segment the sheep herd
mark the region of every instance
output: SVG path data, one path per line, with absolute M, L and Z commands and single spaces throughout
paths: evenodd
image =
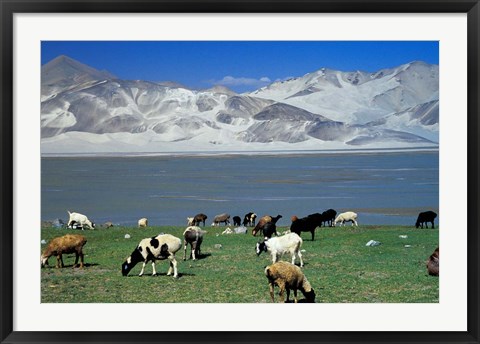
M 294 302 L 298 302 L 297 291 L 301 291 L 305 298 L 305 302 L 315 302 L 315 292 L 302 271 L 304 263 L 301 251 L 302 242 L 301 232 L 310 232 L 313 242 L 316 227 L 343 225 L 347 222 L 351 222 L 353 227 L 358 225 L 356 212 L 349 211 L 338 214 L 335 210 L 329 209 L 321 213 L 314 213 L 302 218 L 292 215 L 290 229 L 282 234 L 278 233 L 276 223 L 283 215 L 271 216 L 265 215 L 256 223 L 257 215 L 252 212 L 246 213 L 242 221 L 239 216 L 233 216 L 234 226 L 253 226 L 252 235 L 263 234 L 263 240 L 257 242 L 255 249 L 257 255 L 267 251 L 271 256 L 272 264 L 264 269 L 264 273 L 267 278 L 272 302 L 274 302 L 274 285 L 279 287 L 280 301 L 284 302 L 284 295 L 286 291 L 288 303 L 291 289 L 294 294 Z M 139 276 L 143 275 L 147 263 L 151 261 L 153 276 L 157 275 L 155 266 L 156 260 L 169 260 L 168 276 L 178 277 L 177 261 L 175 255 L 182 247 L 182 240 L 170 234 L 162 233 L 154 237 L 142 239 L 122 265 L 121 271 L 123 276 L 127 276 L 136 264 L 143 263 Z M 53 239 L 49 242 L 41 256 L 41 267 L 48 265 L 48 258 L 54 255 L 57 259 L 56 268 L 64 267 L 62 255 L 75 253 L 75 268 L 80 258 L 80 268 L 84 267 L 84 260 L 83 247 L 87 241 L 83 235 L 68 234 Z M 200 213 L 192 217 L 187 217 L 187 227 L 183 233 L 183 260 L 187 260 L 187 248 L 190 244 L 190 258 L 196 260 L 201 253 L 201 245 L 207 231 L 199 227 L 202 223 L 204 227 L 208 216 Z M 68 211 L 69 217 L 67 227 L 74 229 L 95 229 L 95 223 L 91 221 L 83 214 Z M 439 276 L 439 249 L 437 248 L 427 260 L 427 270 L 430 275 Z M 438 215 L 431 211 L 419 213 L 415 226 L 423 228 L 424 223 L 428 229 L 428 222 L 434 227 L 434 220 Z M 230 214 L 225 213 L 214 216 L 212 226 L 230 225 Z M 148 218 L 140 218 L 137 227 L 144 228 L 148 226 Z M 278 260 L 287 252 L 291 258 L 291 263 Z M 297 256 L 301 267 L 295 265 Z M 110 223 L 109 227 L 114 225 Z

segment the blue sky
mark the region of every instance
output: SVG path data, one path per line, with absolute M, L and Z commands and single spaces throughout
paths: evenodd
M 42 65 L 60 55 L 65 55 L 99 70 L 107 70 L 122 79 L 157 81 L 175 81 L 192 88 L 208 88 L 214 85 L 224 85 L 238 92 L 243 92 L 256 89 L 274 81 L 303 75 L 324 67 L 337 70 L 374 72 L 384 68 L 389 68 L 413 61 L 422 61 L 434 64 L 439 64 L 439 45 L 437 41 L 288 41 L 160 41 L 156 42 L 124 41 L 43 41 L 41 47 Z

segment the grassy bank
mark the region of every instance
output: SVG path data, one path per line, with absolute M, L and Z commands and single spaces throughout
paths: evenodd
M 74 255 L 63 256 L 66 268 L 56 270 L 54 256 L 49 259 L 50 266 L 41 270 L 41 300 L 45 303 L 69 302 L 76 303 L 152 303 L 161 302 L 174 303 L 259 303 L 270 302 L 267 281 L 263 271 L 266 265 L 271 264 L 270 255 L 264 253 L 257 258 L 254 249 L 255 244 L 259 239 L 251 235 L 251 228 L 248 235 L 220 235 L 226 227 L 207 227 L 208 232 L 202 245 L 202 258 L 196 261 L 183 261 L 183 249 L 177 253 L 179 276 L 178 280 L 166 275 L 168 264 L 165 260 L 157 262 L 157 277 L 151 277 L 151 264 L 147 264 L 143 278 L 137 276 L 141 268 L 141 263 L 133 269 L 127 278 L 121 275 L 121 264 L 130 254 L 142 238 L 154 236 L 161 232 L 172 234 L 181 238 L 185 227 L 152 227 L 145 229 L 126 227 L 80 231 L 50 228 L 42 229 L 42 239 L 48 240 L 69 233 L 80 233 L 86 236 L 87 242 L 84 248 L 86 268 L 72 268 Z M 439 279 L 427 275 L 425 261 L 438 245 L 438 229 L 418 229 L 396 226 L 360 226 L 355 228 L 349 227 L 317 228 L 315 241 L 310 241 L 310 233 L 302 233 L 305 266 L 304 272 L 317 294 L 316 302 L 329 303 L 430 303 L 439 301 Z M 369 247 L 364 245 L 372 239 L 381 242 L 381 246 Z M 129 234 L 131 238 L 125 240 L 125 234 Z M 291 260 L 288 255 L 281 260 Z M 405 234 L 409 238 L 399 238 Z

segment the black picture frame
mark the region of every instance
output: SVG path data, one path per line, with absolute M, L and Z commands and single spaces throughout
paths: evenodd
M 367 342 L 427 343 L 479 343 L 479 245 L 478 227 L 479 223 L 479 174 L 478 161 L 480 156 L 478 136 L 480 132 L 478 99 L 479 95 L 479 22 L 480 6 L 478 0 L 400 0 L 396 1 L 376 0 L 359 1 L 347 0 L 273 0 L 246 1 L 206 0 L 195 1 L 169 0 L 119 0 L 79 0 L 75 1 L 61 0 L 0 0 L 1 20 L 0 63 L 1 144 L 0 159 L 2 165 L 0 183 L 1 204 L 0 253 L 1 260 L 0 303 L 0 343 L 36 343 L 40 342 L 57 343 L 154 343 L 233 342 L 237 343 L 300 342 L 344 343 Z M 468 29 L 468 165 L 468 216 L 468 272 L 467 276 L 468 298 L 467 331 L 461 332 L 275 332 L 276 320 L 270 314 L 252 314 L 252 319 L 265 322 L 270 331 L 260 332 L 193 332 L 186 334 L 175 332 L 21 332 L 13 331 L 13 315 L 15 311 L 13 305 L 13 203 L 14 157 L 13 134 L 13 49 L 14 39 L 13 16 L 17 13 L 111 13 L 117 13 L 250 13 L 380 13 L 466 13 Z M 61 316 L 75 317 L 74 312 Z M 80 322 L 89 320 L 75 319 Z M 288 317 L 293 322 L 295 317 Z M 299 316 L 295 321 L 302 321 Z

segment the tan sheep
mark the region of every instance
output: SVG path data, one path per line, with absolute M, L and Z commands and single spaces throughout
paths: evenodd
M 83 268 L 84 266 L 84 255 L 82 250 L 87 241 L 85 237 L 81 235 L 72 234 L 68 234 L 61 237 L 57 237 L 51 240 L 48 244 L 46 248 L 41 256 L 41 263 L 42 267 L 48 264 L 48 259 L 52 256 L 56 256 L 57 260 L 56 265 L 57 268 L 64 267 L 63 259 L 62 258 L 62 254 L 68 254 L 75 253 L 75 262 L 74 267 L 78 266 L 78 261 L 80 257 L 80 267 Z
M 315 293 L 313 289 L 300 268 L 297 266 L 288 262 L 280 261 L 266 267 L 265 273 L 269 282 L 270 295 L 273 303 L 274 301 L 274 286 L 277 285 L 280 289 L 279 295 L 283 303 L 284 301 L 284 292 L 287 291 L 287 302 L 289 302 L 290 289 L 294 291 L 294 302 L 297 303 L 297 290 L 300 290 L 306 298 L 306 302 L 313 303 L 315 299 Z
M 141 228 L 146 228 L 148 225 L 148 219 L 146 218 L 142 218 L 138 220 L 138 227 Z

